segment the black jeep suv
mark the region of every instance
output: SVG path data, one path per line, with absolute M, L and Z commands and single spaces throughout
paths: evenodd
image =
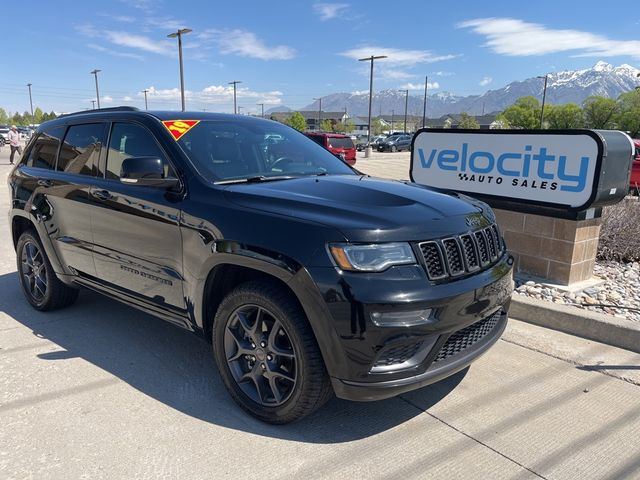
M 438 381 L 466 367 L 496 341 L 504 330 L 512 287 L 512 258 L 507 252 L 491 210 L 483 203 L 455 193 L 442 193 L 415 184 L 377 179 L 361 174 L 297 131 L 272 121 L 244 116 L 187 112 L 145 112 L 127 106 L 66 115 L 39 127 L 9 178 L 12 201 L 10 219 L 21 287 L 29 303 L 38 310 L 51 310 L 73 304 L 81 287 L 92 289 L 205 336 L 212 342 L 215 360 L 227 389 L 241 407 L 266 422 L 287 423 L 315 411 L 334 393 L 339 397 L 359 401 L 382 399 Z

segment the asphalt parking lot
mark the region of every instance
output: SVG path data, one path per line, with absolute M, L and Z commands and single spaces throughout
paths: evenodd
M 243 413 L 226 394 L 206 342 L 157 319 L 90 292 L 83 292 L 75 306 L 57 312 L 39 313 L 30 308 L 19 291 L 13 247 L 10 240 L 7 214 L 0 215 L 0 479 L 143 478 L 368 478 L 615 479 L 640 477 L 640 355 L 511 320 L 505 336 L 471 368 L 438 384 L 378 403 L 355 403 L 333 399 L 318 413 L 293 425 L 268 426 Z M 408 152 L 359 157 L 357 167 L 366 173 L 407 179 Z M 0 152 L 0 211 L 6 212 L 10 204 L 6 179 L 10 170 L 7 147 Z

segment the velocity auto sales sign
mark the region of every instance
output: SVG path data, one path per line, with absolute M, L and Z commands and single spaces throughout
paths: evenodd
M 595 171 L 603 148 L 589 132 L 562 133 L 503 131 L 436 130 L 426 129 L 416 133 L 412 150 L 411 177 L 417 183 L 438 188 L 509 199 L 577 208 L 586 204 L 592 195 Z

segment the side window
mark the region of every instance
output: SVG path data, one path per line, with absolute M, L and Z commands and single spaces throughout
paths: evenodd
M 65 136 L 60 153 L 56 170 L 85 175 L 95 176 L 97 171 L 97 167 L 103 140 L 105 124 L 83 124 L 70 126 Z
M 107 157 L 106 173 L 105 176 L 109 179 L 119 179 L 122 163 L 125 159 L 133 157 L 155 157 L 163 159 L 165 163 L 165 177 L 175 177 L 173 170 L 167 162 L 164 155 L 150 132 L 140 125 L 127 123 L 115 123 L 112 128 Z
M 324 147 L 324 137 L 315 135 L 312 135 L 308 137 L 318 144 Z
M 26 162 L 26 166 L 46 169 L 55 169 L 56 161 L 56 157 L 61 137 L 64 132 L 64 126 L 46 128 L 40 133 L 29 152 Z

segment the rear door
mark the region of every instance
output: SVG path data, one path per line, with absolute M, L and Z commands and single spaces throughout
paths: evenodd
M 105 165 L 101 167 L 102 178 L 91 189 L 94 254 L 97 276 L 106 285 L 165 309 L 182 311 L 185 307 L 183 292 L 182 261 L 182 243 L 179 225 L 181 194 L 157 187 L 122 184 L 119 179 L 121 165 L 126 158 L 148 156 L 160 158 L 165 162 L 166 176 L 175 176 L 175 171 L 168 161 L 166 153 L 160 146 L 151 132 L 141 124 L 123 121 L 112 123 Z
M 91 250 L 93 241 L 91 232 L 89 194 L 90 183 L 94 180 L 107 126 L 103 123 L 92 123 L 65 127 L 60 125 L 44 130 L 35 141 L 29 152 L 23 172 L 28 174 L 30 178 L 24 185 L 33 190 L 32 205 L 26 207 L 31 211 L 39 211 L 38 215 L 44 224 L 53 247 L 63 267 L 69 273 L 84 275 L 95 275 L 95 267 Z

